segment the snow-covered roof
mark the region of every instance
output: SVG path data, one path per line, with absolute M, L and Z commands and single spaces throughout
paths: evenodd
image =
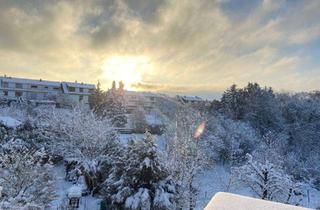
M 73 186 L 69 188 L 67 194 L 69 198 L 76 198 L 74 197 L 79 198 L 82 196 L 82 188 L 80 186 L 74 185 Z
M 206 207 L 205 210 L 307 210 L 307 208 L 299 207 L 285 204 L 268 201 L 254 198 L 237 195 L 229 193 L 219 192 L 212 199 Z
M 60 86 L 61 84 L 60 82 L 52 81 L 43 80 L 39 79 L 41 80 L 27 79 L 23 78 L 7 77 L 0 77 L 1 80 L 5 82 L 11 82 L 27 84 L 43 85 L 52 86 Z
M 18 127 L 21 123 L 21 122 L 11 117 L 7 116 L 0 116 L 0 124 L 2 124 L 7 127 L 9 128 L 13 128 L 13 129 Z
M 44 104 L 56 104 L 56 102 L 51 100 L 30 100 L 30 102 L 34 102 Z
M 196 101 L 200 102 L 204 100 L 203 99 L 197 96 L 178 96 L 181 97 L 183 100 L 188 101 Z
M 95 87 L 95 85 L 91 84 L 80 83 L 66 82 L 50 81 L 44 80 L 38 79 L 40 80 L 30 79 L 21 78 L 11 77 L 0 77 L 1 80 L 5 82 L 10 82 L 27 84 L 42 85 L 49 86 L 53 86 L 60 87 L 62 83 L 64 83 L 71 87 L 86 88 L 90 89 L 94 89 Z
M 91 84 L 78 83 L 64 82 L 62 82 L 67 84 L 67 86 L 72 87 L 81 88 L 94 89 L 95 87 L 95 85 Z

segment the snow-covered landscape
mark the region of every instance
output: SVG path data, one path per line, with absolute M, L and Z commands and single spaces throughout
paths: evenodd
M 320 0 L 0 0 L 0 210 L 290 210 L 320 209 Z
M 159 98 L 150 106 L 143 106 L 150 103 L 149 98 L 140 96 L 138 101 L 127 98 L 125 89 L 115 88 L 105 92 L 97 88 L 90 100 L 90 107 L 80 103 L 58 108 L 50 106 L 35 106 L 24 100 L 9 106 L 2 104 L 0 111 L 1 140 L 0 153 L 2 170 L 0 174 L 1 197 L 0 204 L 1 209 L 65 209 L 72 208 L 85 210 L 106 209 L 204 209 L 215 194 L 219 192 L 228 192 L 245 196 L 311 208 L 320 207 L 319 174 L 319 160 L 318 127 L 313 127 L 320 123 L 320 99 L 317 93 L 301 93 L 294 95 L 274 93 L 255 84 L 250 84 L 243 89 L 237 89 L 233 86 L 225 92 L 219 101 L 200 101 L 189 103 L 178 98 L 163 95 L 153 96 Z M 238 94 L 244 92 L 248 94 L 242 103 Z M 300 126 L 309 126 L 301 130 Z M 295 127 L 298 122 L 300 127 Z M 291 136 L 294 131 L 296 136 Z

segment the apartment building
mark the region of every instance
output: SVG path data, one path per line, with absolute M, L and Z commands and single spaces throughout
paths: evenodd
M 126 104 L 126 108 L 129 113 L 130 113 L 134 110 L 140 106 L 141 107 L 147 112 L 151 112 L 152 108 L 153 110 L 156 102 L 156 98 L 161 96 L 158 94 L 147 92 L 143 92 L 129 91 L 125 91 L 124 93 Z
M 64 97 L 75 102 L 82 102 L 88 104 L 90 95 L 95 88 L 96 85 L 73 82 L 58 82 L 41 80 L 37 80 L 20 78 L 10 77 L 5 76 L 0 78 L 0 97 L 10 100 L 15 100 L 22 99 L 30 101 L 40 102 L 57 101 L 57 99 Z

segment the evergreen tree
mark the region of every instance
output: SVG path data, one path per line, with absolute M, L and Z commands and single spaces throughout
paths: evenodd
M 119 86 L 122 88 L 116 89 L 116 85 L 115 80 L 112 84 L 112 88 L 107 91 L 105 97 L 105 98 L 101 104 L 97 107 L 96 112 L 97 115 L 103 118 L 107 118 L 111 120 L 113 126 L 118 127 L 123 127 L 126 125 L 127 121 L 125 104 L 124 91 L 123 87 L 125 86 L 121 82 Z
M 119 83 L 119 91 L 122 92 L 124 91 L 124 83 L 125 82 L 121 81 Z
M 105 99 L 105 95 L 103 91 L 101 89 L 101 85 L 99 80 L 96 88 L 97 89 L 94 89 L 93 93 L 90 95 L 89 100 L 89 105 L 92 110 L 96 111 L 97 108 L 103 103 Z
M 242 88 L 238 88 L 234 85 L 222 95 L 220 106 L 211 106 L 214 108 L 219 108 L 219 111 L 231 118 L 237 120 L 243 120 L 250 123 L 252 127 L 253 127 L 259 130 L 261 134 L 265 134 L 271 130 L 277 131 L 281 131 L 283 128 L 283 119 L 274 93 L 272 89 L 266 87 L 262 88 L 256 83 L 248 83 L 247 87 Z
M 165 166 L 164 166 L 159 157 L 152 135 L 147 131 L 143 140 L 134 142 L 132 140 L 128 145 L 126 153 L 123 158 L 114 169 L 108 178 L 105 183 L 105 187 L 103 191 L 105 195 L 107 203 L 112 206 L 113 209 L 120 209 L 143 210 L 151 209 L 160 210 L 175 209 L 175 203 L 176 185 Z

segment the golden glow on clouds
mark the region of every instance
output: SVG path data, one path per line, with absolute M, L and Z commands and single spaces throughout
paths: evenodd
M 173 93 L 204 94 L 220 93 L 234 83 L 240 86 L 246 85 L 250 81 L 285 90 L 311 90 L 320 87 L 319 63 L 316 55 L 318 51 L 320 24 L 319 17 L 320 1 L 302 2 L 277 0 L 265 0 L 250 6 L 250 11 L 245 11 L 247 6 L 237 8 L 238 1 L 210 0 L 193 1 L 181 0 L 166 0 L 156 1 L 127 0 L 107 1 L 95 0 L 23 1 L 0 1 L 0 74 L 12 76 L 62 81 L 76 81 L 95 83 L 100 79 L 103 89 L 110 88 L 112 80 L 124 80 L 128 89 Z
M 122 56 L 116 55 L 118 56 L 113 56 L 106 59 L 103 64 L 102 66 L 103 74 L 104 79 L 108 81 L 123 81 L 125 84 L 127 89 L 134 89 L 132 86 L 137 83 L 140 83 L 142 80 L 142 75 L 144 71 L 148 68 L 148 60 L 146 57 L 140 56 Z

